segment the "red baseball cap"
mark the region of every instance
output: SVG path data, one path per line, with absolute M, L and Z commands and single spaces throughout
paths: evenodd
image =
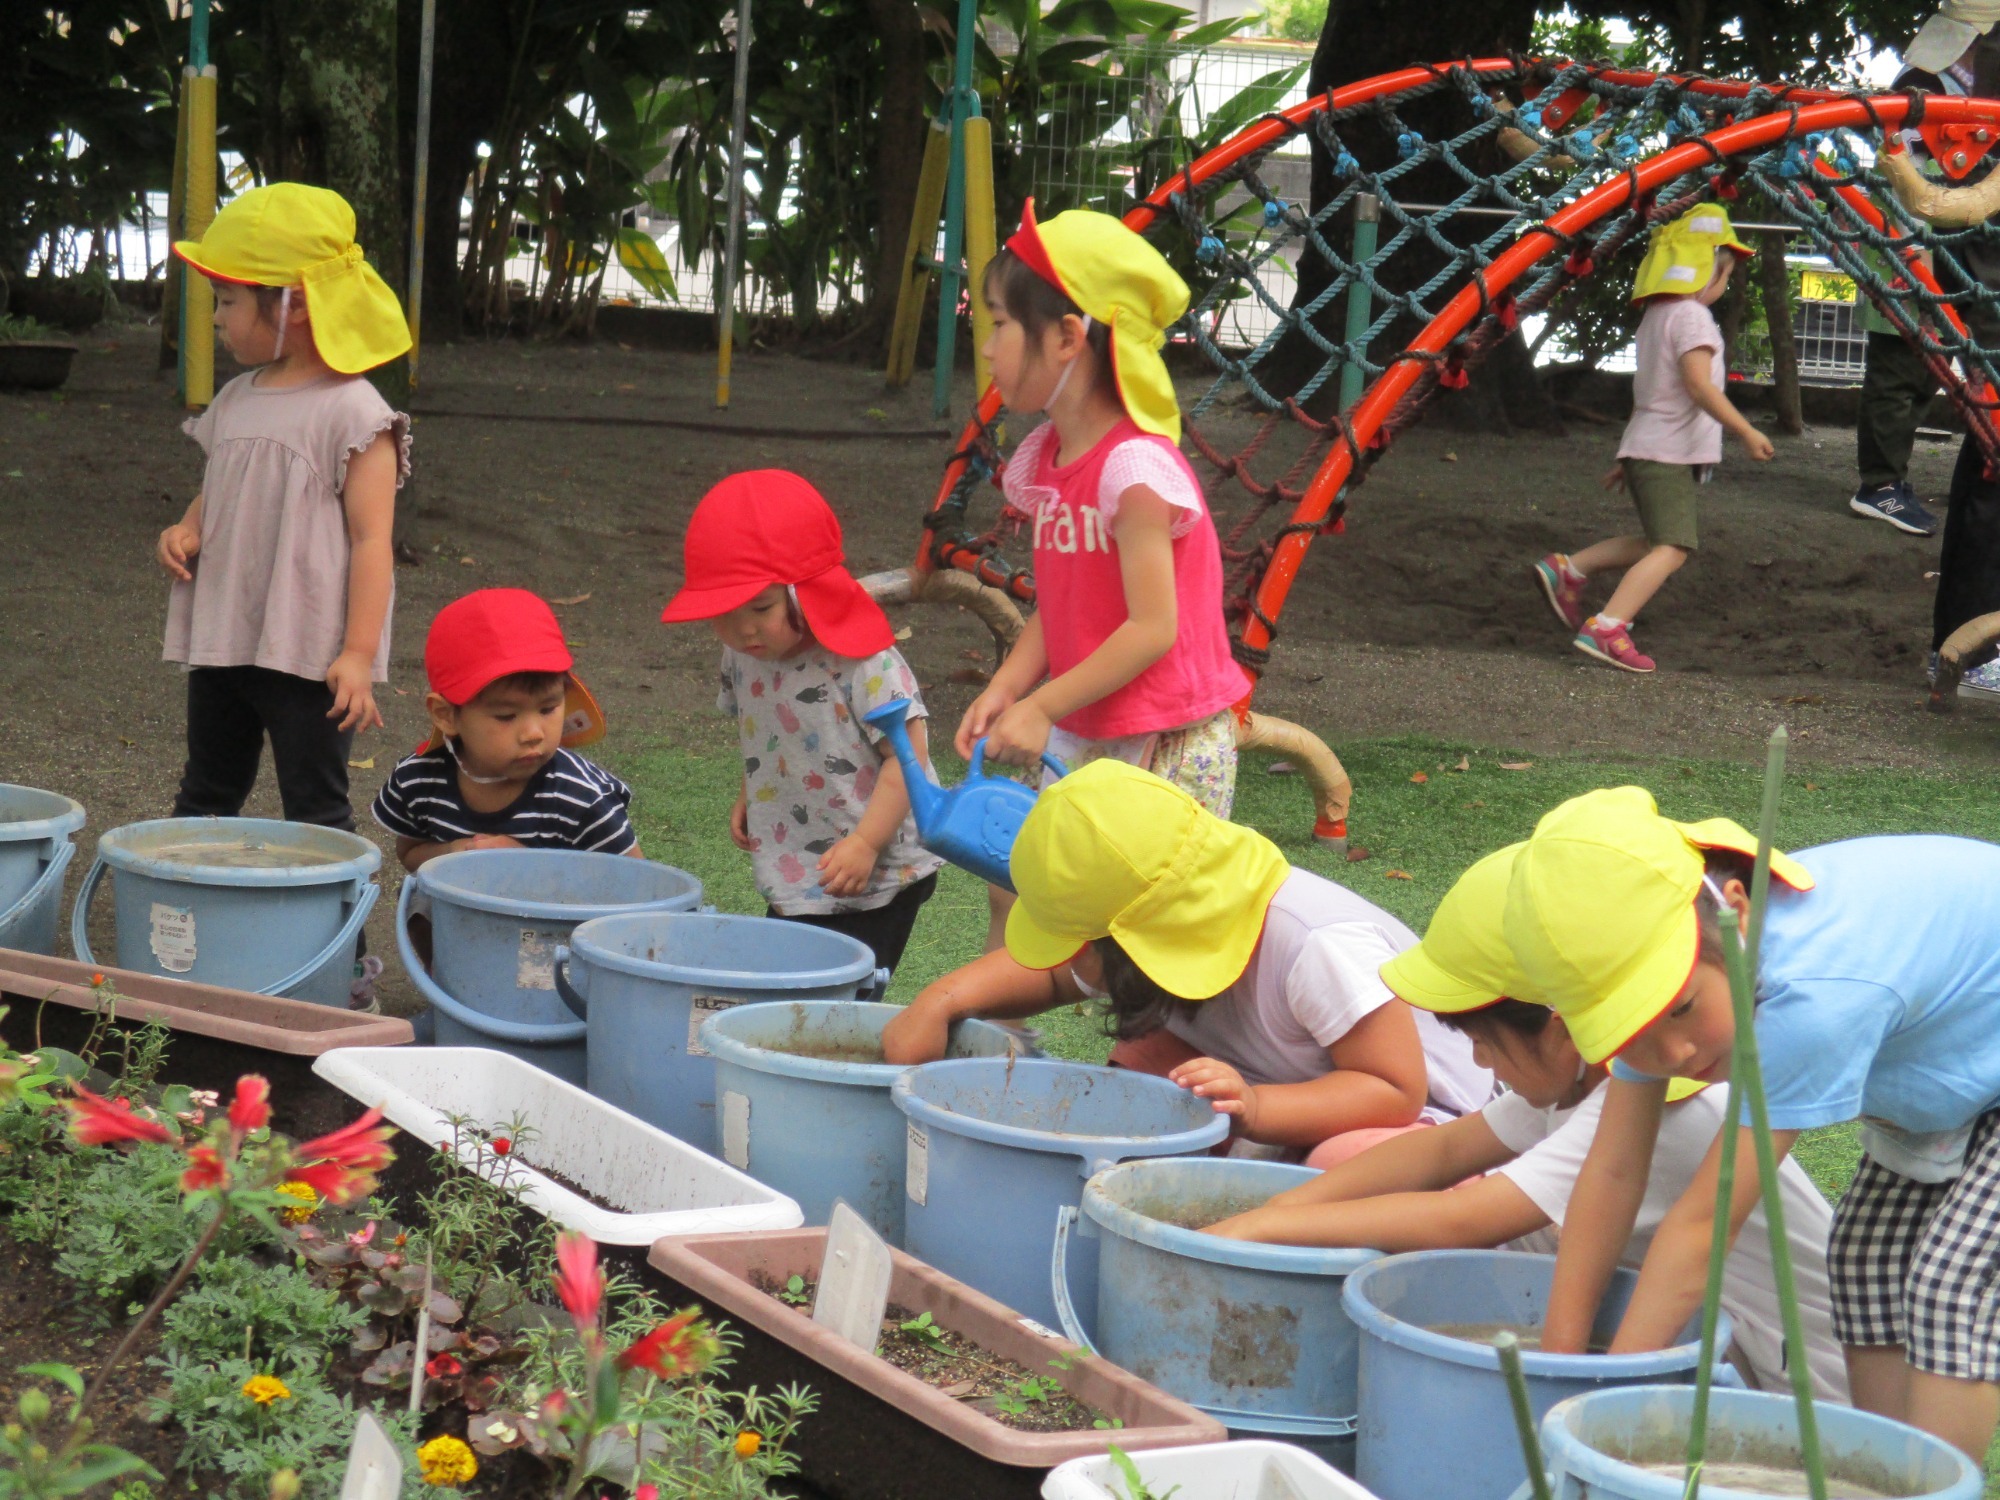
M 554 613 L 546 602 L 528 590 L 496 588 L 476 591 L 450 603 L 434 617 L 425 645 L 425 668 L 431 688 L 454 705 L 463 706 L 496 680 L 518 673 L 561 673 L 568 676 L 562 744 L 573 749 L 602 737 L 605 720 L 593 697 L 572 672 L 573 659 Z
M 728 476 L 703 497 L 691 519 L 684 543 L 685 584 L 663 610 L 662 621 L 673 623 L 711 619 L 738 608 L 775 583 L 793 587 L 805 622 L 818 642 L 840 656 L 860 659 L 891 648 L 895 636 L 885 613 L 845 568 L 841 529 L 831 506 L 807 480 L 786 470 L 758 470 Z

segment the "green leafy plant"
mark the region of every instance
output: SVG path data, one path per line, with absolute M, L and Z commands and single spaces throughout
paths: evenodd
M 213 1213 L 205 1220 L 189 1213 L 183 1205 L 180 1178 L 185 1161 L 175 1145 L 145 1142 L 126 1154 L 104 1151 L 86 1153 L 95 1159 L 53 1212 L 23 1214 L 23 1224 L 31 1236 L 42 1230 L 59 1249 L 54 1269 L 99 1301 L 99 1318 L 107 1322 L 126 1317 L 134 1300 L 148 1296 L 165 1283 L 212 1226 Z
M 943 1335 L 943 1331 L 934 1321 L 933 1316 L 928 1310 L 919 1315 L 898 1325 L 898 1332 L 913 1342 L 939 1353 L 948 1354 L 953 1352 Z
M 205 1263 L 194 1286 L 162 1315 L 163 1344 L 169 1353 L 194 1361 L 250 1360 L 263 1370 L 299 1376 L 324 1372 L 335 1352 L 350 1342 L 369 1321 L 369 1313 L 289 1262 L 264 1266 L 246 1258 L 218 1258 Z
M 1168 1500 L 1180 1490 L 1180 1485 L 1163 1492 L 1157 1492 L 1149 1487 L 1130 1456 L 1114 1444 L 1108 1447 L 1107 1454 L 1127 1490 L 1125 1500 Z
M 538 1132 L 519 1116 L 497 1125 L 483 1125 L 467 1117 L 451 1116 L 452 1140 L 442 1144 L 434 1159 L 437 1185 L 417 1199 L 413 1218 L 423 1227 L 411 1236 L 410 1255 L 434 1267 L 438 1285 L 461 1304 L 469 1318 L 489 1317 L 528 1301 L 526 1288 L 504 1269 L 509 1264 L 547 1262 L 553 1255 L 553 1231 L 545 1219 L 521 1215 L 514 1200 L 524 1178 L 521 1154 L 532 1151 Z
M 803 1275 L 795 1274 L 789 1277 L 785 1285 L 777 1294 L 779 1299 L 794 1307 L 806 1307 L 811 1305 L 814 1298 Z
M 75 1495 L 135 1473 L 161 1478 L 148 1462 L 114 1446 L 91 1442 L 92 1423 L 80 1415 L 85 1389 L 80 1373 L 66 1364 L 45 1363 L 26 1366 L 22 1373 L 59 1385 L 69 1396 L 68 1420 L 58 1416 L 53 1398 L 39 1385 L 28 1388 L 18 1399 L 15 1420 L 0 1425 L 0 1497 L 8 1500 L 52 1500 Z

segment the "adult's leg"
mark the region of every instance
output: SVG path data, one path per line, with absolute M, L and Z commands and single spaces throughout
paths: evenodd
M 1996 1273 L 2000 1273 L 2000 1112 L 1988 1112 L 1977 1122 L 1969 1142 L 1961 1175 L 1950 1182 L 1918 1241 L 1905 1283 L 1908 1358 L 1911 1365 L 1906 1421 L 1956 1446 L 1982 1465 L 2000 1419 L 2000 1301 L 1995 1295 Z
M 1857 1408 L 1902 1420 L 1907 1419 L 1912 1371 L 1902 1344 L 1888 1345 L 1844 1345 L 1843 1352 L 1848 1373 L 1851 1399 Z
M 1922 355 L 1898 333 L 1869 332 L 1856 434 L 1859 479 L 1861 492 L 1901 483 L 1907 475 L 1918 424 L 1938 384 Z
M 1909 1374 L 1908 1403 L 1903 1420 L 1951 1444 L 1982 1466 L 2000 1420 L 2000 1384 L 1932 1374 L 1912 1369 Z
M 264 737 L 262 718 L 245 688 L 245 674 L 256 669 L 238 667 L 196 667 L 187 674 L 187 760 L 173 807 L 173 816 L 237 816 L 254 786 Z
M 262 668 L 248 668 L 254 675 L 250 688 L 272 744 L 272 754 L 284 815 L 288 820 L 354 831 L 355 821 L 349 797 L 348 760 L 354 737 L 353 730 L 341 730 L 328 714 L 334 701 L 332 690 L 323 682 Z
M 1984 477 L 1982 453 L 1969 435 L 1961 448 L 1952 479 L 1939 563 L 1939 577 L 1934 604 L 1932 650 L 1938 649 L 1953 630 L 1972 619 L 2000 609 L 2000 482 Z M 1993 658 L 1995 649 L 1988 646 L 1965 664 L 1974 668 Z

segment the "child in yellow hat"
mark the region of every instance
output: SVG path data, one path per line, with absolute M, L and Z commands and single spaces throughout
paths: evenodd
M 408 475 L 409 419 L 389 406 L 360 373 L 394 358 L 411 346 L 400 306 L 354 244 L 354 213 L 336 193 L 295 183 L 275 183 L 243 193 L 222 209 L 199 242 L 176 242 L 174 253 L 216 287 L 215 326 L 229 352 L 250 370 L 227 383 L 206 411 L 184 425 L 208 455 L 203 485 L 181 520 L 160 533 L 155 554 L 172 582 L 163 657 L 188 669 L 188 753 L 174 814 L 236 816 L 254 784 L 263 740 L 268 737 L 285 818 L 352 830 L 347 758 L 356 731 L 382 724 L 372 685 L 386 679 L 394 579 L 391 535 L 395 493 Z
M 1521 844 L 1488 855 L 1465 873 L 1440 902 L 1422 942 L 1384 964 L 1381 977 L 1402 1000 L 1432 1012 L 1471 1041 L 1475 1060 L 1490 1069 L 1508 1090 L 1473 1114 L 1389 1140 L 1258 1207 L 1209 1227 L 1210 1234 L 1255 1242 L 1403 1251 L 1467 1247 L 1551 1250 L 1578 1199 L 1577 1183 L 1604 1108 L 1606 1067 L 1585 1062 L 1555 1011 L 1515 996 L 1526 990 L 1501 926 L 1507 890 Z M 1848 1401 L 1847 1376 L 1832 1328 L 1825 1248 L 1832 1213 L 1804 1169 L 1789 1160 L 1782 1169 L 1786 1224 L 1815 1390 L 1824 1400 Z M 1620 1260 L 1637 1270 L 1656 1230 L 1695 1174 L 1724 1117 L 1724 1091 L 1677 1079 L 1669 1094 L 1633 1235 Z M 1735 1330 L 1731 1354 L 1755 1387 L 1788 1390 L 1782 1314 L 1761 1210 L 1725 1264 L 1721 1298 Z
M 1632 642 L 1631 625 L 1639 612 L 1697 548 L 1697 492 L 1721 457 L 1721 437 L 1725 427 L 1759 463 L 1773 457 L 1773 444 L 1730 403 L 1717 376 L 1725 344 L 1710 307 L 1721 297 L 1738 262 L 1753 252 L 1735 236 L 1723 207 L 1705 203 L 1655 231 L 1637 277 L 1633 299 L 1647 304 L 1635 340 L 1634 412 L 1621 439 L 1617 461 L 1602 481 L 1607 489 L 1626 488 L 1638 512 L 1643 533 L 1602 540 L 1573 555 L 1550 553 L 1534 565 L 1535 575 L 1555 614 L 1574 633 L 1573 647 L 1589 656 L 1629 672 L 1650 673 L 1656 664 Z M 1597 573 L 1623 569 L 1623 577 L 1599 613 L 1585 618 L 1583 603 L 1586 582 Z
M 1396 918 L 1339 885 L 1288 864 L 1276 846 L 1257 832 L 1219 819 L 1170 782 L 1119 761 L 1106 758 L 1053 782 L 1023 823 L 1009 862 L 1019 896 L 1007 919 L 1006 947 L 930 985 L 884 1032 L 884 1053 L 890 1062 L 915 1063 L 943 1056 L 952 1023 L 964 1017 L 1019 1018 L 1087 998 L 1103 1001 L 1108 1027 L 1120 1040 L 1110 1062 L 1169 1077 L 1231 1117 L 1238 1138 L 1325 1166 L 1389 1134 L 1479 1108 L 1493 1093 L 1491 1074 L 1473 1062 L 1468 1043 L 1395 1000 L 1376 970 L 1416 939 Z
M 1860 1118 L 1866 1156 L 1835 1212 L 1829 1250 L 1835 1333 L 1843 1343 L 1856 1405 L 1913 1423 L 1983 1460 L 2000 1414 L 2000 1305 L 1991 1294 L 2000 1250 L 2000 953 L 2000 846 L 1948 836 L 1860 837 L 1772 859 L 1773 882 L 1760 946 L 1755 1025 L 1774 1144 L 1782 1159 L 1802 1131 Z M 1718 924 L 1747 919 L 1747 856 L 1702 848 L 1636 787 L 1573 798 L 1543 818 L 1510 877 L 1503 931 L 1529 987 L 1558 1010 L 1586 1062 L 1611 1062 L 1612 1084 L 1564 1235 L 1544 1346 L 1578 1349 L 1633 1223 L 1637 1172 L 1651 1155 L 1670 1075 L 1716 1082 L 1729 1076 L 1735 1025 Z M 1668 1345 L 1702 1299 L 1723 1139 L 1738 1152 L 1729 1232 L 1737 1236 L 1759 1198 L 1751 1133 L 1746 1127 L 1713 1142 L 1697 1175 L 1656 1232 L 1614 1352 Z

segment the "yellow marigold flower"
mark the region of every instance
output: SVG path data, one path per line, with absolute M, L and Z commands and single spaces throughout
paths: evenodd
M 241 1388 L 241 1394 L 263 1407 L 281 1399 L 289 1399 L 293 1394 L 281 1380 L 271 1375 L 259 1374 L 248 1379 Z
M 738 1457 L 747 1459 L 756 1455 L 759 1451 L 763 1441 L 760 1433 L 750 1429 L 744 1429 L 737 1434 L 734 1443 L 734 1449 Z
M 282 1217 L 287 1224 L 298 1224 L 310 1219 L 320 1206 L 319 1195 L 307 1184 L 300 1182 L 284 1182 L 274 1190 L 279 1194 L 296 1200 L 300 1206 L 283 1210 Z
M 423 1444 L 417 1451 L 422 1477 L 428 1485 L 455 1488 L 470 1482 L 478 1472 L 477 1460 L 471 1448 L 462 1440 L 454 1436 L 442 1435 Z

